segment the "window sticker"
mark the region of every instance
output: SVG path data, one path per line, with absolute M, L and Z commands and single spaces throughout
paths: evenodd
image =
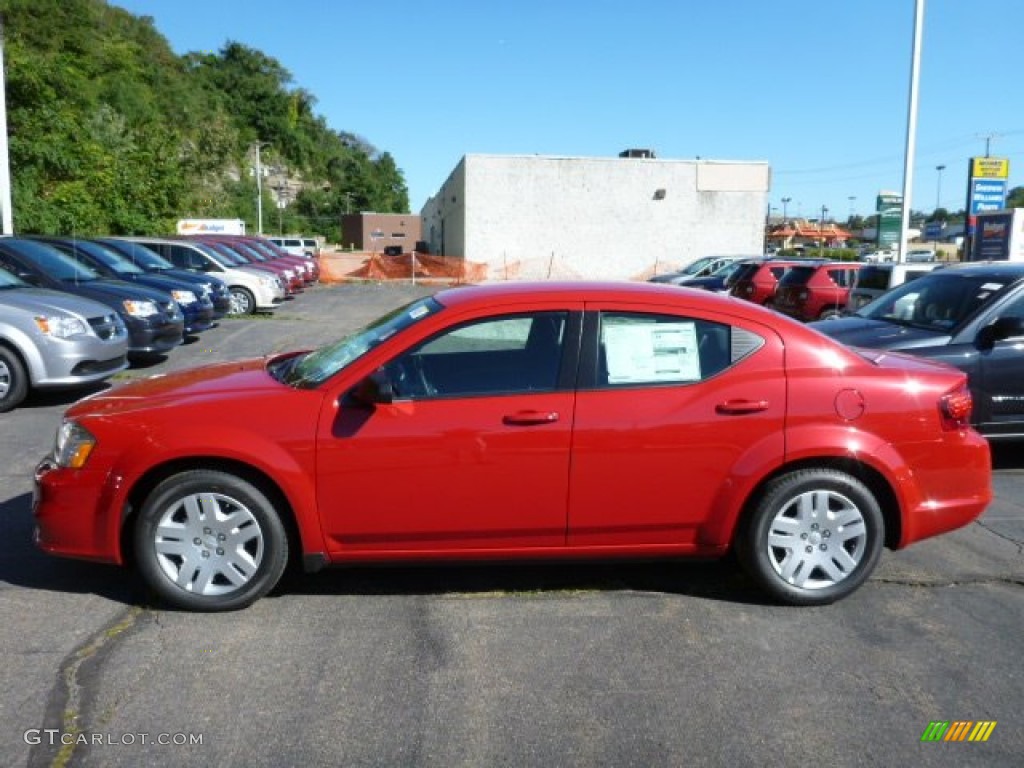
M 409 314 L 410 318 L 414 320 L 418 319 L 427 314 L 429 310 L 427 306 L 421 305 L 412 309 Z
M 701 376 L 695 322 L 680 322 L 676 323 L 645 324 L 631 323 L 607 325 L 604 329 L 604 336 L 609 384 L 691 381 L 699 380 Z

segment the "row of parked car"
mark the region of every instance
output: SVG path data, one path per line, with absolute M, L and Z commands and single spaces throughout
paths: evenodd
M 77 387 L 103 381 L 132 364 L 165 355 L 190 336 L 204 332 L 224 316 L 268 312 L 320 279 L 317 259 L 291 254 L 263 238 L 244 236 L 206 235 L 187 237 L 106 237 L 90 239 L 50 237 L 0 237 L 0 412 L 11 410 L 23 401 L 32 389 Z
M 681 271 L 656 276 L 651 280 L 722 292 L 774 309 L 806 322 L 837 317 L 847 311 L 864 305 L 884 291 L 932 271 L 940 263 L 883 263 L 840 261 L 810 258 L 754 257 L 716 257 L 702 257 Z
M 823 260 L 790 260 L 775 258 L 736 258 L 710 257 L 690 267 L 690 273 L 659 276 L 656 281 L 727 292 L 810 323 L 815 329 L 850 346 L 868 350 L 902 352 L 952 365 L 967 373 L 973 400 L 972 424 L 990 439 L 1024 439 L 1024 262 L 992 262 L 949 264 L 925 261 L 884 263 L 838 262 Z M 692 277 L 710 266 L 718 268 L 710 274 Z

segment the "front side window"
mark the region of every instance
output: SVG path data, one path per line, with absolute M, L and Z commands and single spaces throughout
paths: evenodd
M 568 312 L 540 312 L 480 319 L 449 329 L 406 352 L 384 367 L 396 397 L 400 399 L 418 399 L 426 397 L 458 397 L 550 392 L 557 387 L 568 316 Z

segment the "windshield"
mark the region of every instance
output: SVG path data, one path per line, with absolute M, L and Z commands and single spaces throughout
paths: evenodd
M 190 244 L 212 258 L 220 266 L 226 268 L 231 268 L 239 265 L 236 259 L 229 257 L 213 247 L 205 243 L 195 242 Z
M 313 388 L 322 383 L 391 337 L 441 310 L 443 306 L 432 297 L 427 297 L 401 307 L 383 316 L 364 328 L 340 340 L 324 346 L 305 355 L 284 359 L 279 366 L 270 370 L 271 374 L 286 384 L 301 388 Z
M 174 269 L 174 265 L 151 249 L 141 244 L 128 241 L 100 241 L 107 247 L 115 250 L 145 270 L 167 270 Z
M 19 288 L 23 288 L 29 285 L 19 278 L 3 269 L 0 269 L 0 289 Z
M 144 270 L 137 266 L 127 258 L 107 247 L 94 242 L 84 241 L 79 241 L 74 243 L 75 248 L 91 257 L 97 262 L 122 275 L 129 274 L 144 274 Z
M 80 283 L 96 280 L 99 276 L 95 271 L 81 264 L 52 246 L 42 243 L 29 240 L 20 240 L 12 244 L 21 255 L 27 259 L 38 269 L 52 279 L 64 282 Z
M 955 272 L 943 270 L 925 275 L 889 291 L 857 310 L 854 314 L 861 317 L 898 323 L 929 330 L 946 333 L 959 326 L 967 320 L 980 308 L 1006 287 L 1006 281 L 988 276 L 959 274 Z

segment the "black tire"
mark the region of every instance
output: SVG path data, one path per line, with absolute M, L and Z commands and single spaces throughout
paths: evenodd
M 134 525 L 133 538 L 136 565 L 144 581 L 163 601 L 175 607 L 196 611 L 226 611 L 247 607 L 272 589 L 280 579 L 288 562 L 288 538 L 280 517 L 265 494 L 252 484 L 230 473 L 207 470 L 192 470 L 170 477 L 159 484 L 144 501 Z
M 0 345 L 0 413 L 10 411 L 24 401 L 28 393 L 28 379 L 25 367 L 20 358 L 15 352 Z
M 831 603 L 855 591 L 868 577 L 877 565 L 884 543 L 884 523 L 878 500 L 861 481 L 843 472 L 821 468 L 795 471 L 772 480 L 767 484 L 738 535 L 737 550 L 741 564 L 758 584 L 779 601 L 793 605 L 822 605 Z
M 229 290 L 229 294 L 231 301 L 231 306 L 228 312 L 229 315 L 240 316 L 254 314 L 256 310 L 256 302 L 253 293 L 246 288 L 239 286 L 231 286 Z

